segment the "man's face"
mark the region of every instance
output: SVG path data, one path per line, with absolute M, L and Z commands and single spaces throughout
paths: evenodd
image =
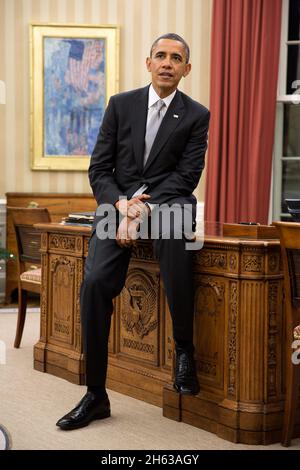
M 148 71 L 151 72 L 152 78 L 152 84 L 155 90 L 159 95 L 162 98 L 172 93 L 177 87 L 182 77 L 188 75 L 191 69 L 191 64 L 186 64 L 186 55 L 184 45 L 179 41 L 168 39 L 160 39 L 153 49 L 151 57 L 147 58 L 146 63 Z

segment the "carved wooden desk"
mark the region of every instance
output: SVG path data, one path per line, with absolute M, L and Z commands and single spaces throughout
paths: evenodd
M 115 300 L 109 347 L 108 388 L 115 390 L 163 407 L 163 415 L 203 428 L 231 441 L 257 444 L 276 442 L 280 438 L 283 406 L 283 380 L 282 366 L 284 354 L 282 347 L 283 301 L 282 297 L 283 277 L 280 261 L 280 246 L 277 240 L 249 240 L 207 236 L 203 249 L 195 254 L 195 339 L 197 366 L 202 392 L 196 397 L 180 396 L 171 388 L 172 364 L 172 336 L 170 318 L 157 263 L 153 257 L 151 241 L 141 241 L 134 250 L 125 286 L 120 296 Z M 65 226 L 57 224 L 39 224 L 42 233 L 42 263 L 41 336 L 34 349 L 34 369 L 48 372 L 78 384 L 84 384 L 84 369 L 80 329 L 79 292 L 90 232 L 90 228 Z

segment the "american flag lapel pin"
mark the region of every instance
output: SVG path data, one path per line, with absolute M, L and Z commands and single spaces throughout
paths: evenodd
M 174 114 L 173 117 L 178 119 L 180 117 L 176 114 Z

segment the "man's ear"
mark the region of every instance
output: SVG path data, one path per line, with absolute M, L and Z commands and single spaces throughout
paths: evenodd
M 183 77 L 185 77 L 190 73 L 191 69 L 191 64 L 189 63 L 190 64 L 186 64 L 185 68 L 185 72 L 183 73 Z
M 146 60 L 146 66 L 148 71 L 151 72 L 151 57 L 147 57 Z

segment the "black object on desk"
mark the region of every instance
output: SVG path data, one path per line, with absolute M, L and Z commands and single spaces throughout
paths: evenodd
M 291 215 L 294 222 L 300 222 L 300 199 L 285 199 L 285 200 L 289 214 Z

